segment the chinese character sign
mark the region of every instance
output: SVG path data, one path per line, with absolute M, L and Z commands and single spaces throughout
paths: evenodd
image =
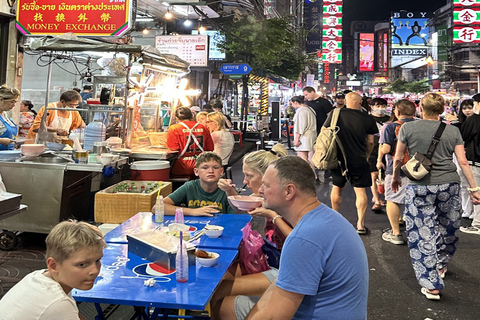
M 132 0 L 79 0 L 68 4 L 61 0 L 19 0 L 17 3 L 16 27 L 23 35 L 57 35 L 72 32 L 78 36 L 123 36 L 130 28 L 133 23 L 132 14 Z
M 480 0 L 454 0 L 453 20 L 454 24 L 454 43 L 480 43 Z
M 304 0 L 304 7 L 303 22 L 305 30 L 307 30 L 307 35 L 306 44 L 305 48 L 307 53 L 311 53 L 315 52 L 320 49 L 321 45 L 321 31 L 322 5 L 322 1 L 308 0 Z
M 331 0 L 325 0 L 323 3 L 323 29 L 322 33 L 323 37 L 322 46 L 322 60 L 326 63 L 342 63 L 342 23 L 343 1 Z

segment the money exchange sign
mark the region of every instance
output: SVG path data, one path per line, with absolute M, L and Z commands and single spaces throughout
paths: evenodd
M 16 27 L 23 34 L 28 36 L 47 35 L 57 35 L 72 32 L 78 36 L 121 36 L 130 30 L 133 23 L 132 12 L 132 0 L 79 0 L 75 1 L 61 0 L 18 0 L 16 20 Z

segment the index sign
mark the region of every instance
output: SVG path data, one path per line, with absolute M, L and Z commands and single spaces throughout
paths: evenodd
M 323 3 L 323 24 L 322 59 L 324 63 L 342 63 L 342 23 L 343 1 L 339 0 L 325 0 Z
M 130 30 L 133 23 L 132 12 L 132 0 L 77 0 L 68 4 L 63 0 L 42 0 L 37 2 L 36 0 L 18 0 L 17 4 L 16 27 L 23 35 L 31 36 L 46 35 L 58 35 L 71 32 L 78 36 L 115 36 L 120 37 Z
M 480 0 L 454 0 L 454 8 L 453 12 L 454 30 L 453 28 L 454 35 L 453 39 L 454 43 L 480 43 Z

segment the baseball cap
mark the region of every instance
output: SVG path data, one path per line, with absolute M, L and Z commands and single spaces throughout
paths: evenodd
M 341 93 L 337 93 L 335 96 L 336 99 L 345 99 L 345 94 Z

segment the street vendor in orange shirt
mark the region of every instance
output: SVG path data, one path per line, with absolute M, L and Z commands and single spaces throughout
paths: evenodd
M 49 110 L 46 119 L 46 124 L 48 132 L 53 132 L 60 136 L 68 136 L 71 130 L 85 127 L 85 124 L 78 111 Z M 67 90 L 61 94 L 60 101 L 51 103 L 48 104 L 48 108 L 76 108 L 81 100 L 80 94 L 74 90 Z M 28 133 L 26 139 L 35 139 L 43 116 L 45 112 L 45 105 L 38 112 L 33 124 Z
M 193 115 L 190 109 L 186 107 L 180 107 L 175 111 L 175 115 L 179 122 L 179 123 L 170 126 L 167 135 L 167 145 L 169 149 L 179 151 L 178 158 L 177 158 L 172 168 L 171 173 L 172 177 L 190 177 L 192 180 L 197 178 L 194 173 L 194 169 L 196 165 L 196 156 L 205 151 L 214 151 L 214 144 L 209 131 L 205 126 L 193 120 Z

